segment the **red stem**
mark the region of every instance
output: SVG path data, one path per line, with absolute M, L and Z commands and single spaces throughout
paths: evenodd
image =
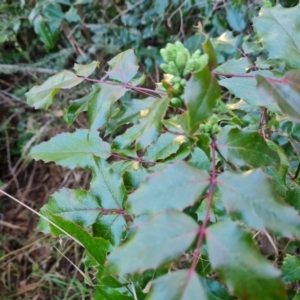
M 154 90 L 146 88 L 133 86 L 127 83 L 121 83 L 105 80 L 97 79 L 93 79 L 86 77 L 83 78 L 87 81 L 98 83 L 107 84 L 111 85 L 122 86 L 128 89 L 134 90 L 148 95 L 150 96 L 154 96 L 153 95 L 148 93 L 158 94 L 166 97 L 167 93 L 163 91 Z
M 199 235 L 196 247 L 193 255 L 193 259 L 191 267 L 189 270 L 189 274 L 188 279 L 186 285 L 187 286 L 189 281 L 195 272 L 199 257 L 207 225 L 209 220 L 211 207 L 213 199 L 214 190 L 217 182 L 216 160 L 216 143 L 215 136 L 212 136 L 212 141 L 210 145 L 211 146 L 212 154 L 212 171 L 210 177 L 210 187 L 209 192 L 207 198 L 207 206 L 205 216 L 202 224 L 200 228 L 199 227 L 199 231 L 198 235 Z
M 124 215 L 125 211 L 124 209 L 107 209 L 101 208 L 99 209 L 102 213 L 107 214 L 111 214 Z

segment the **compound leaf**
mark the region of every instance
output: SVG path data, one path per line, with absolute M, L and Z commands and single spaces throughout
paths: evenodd
M 199 169 L 191 164 L 190 164 L 183 161 L 169 165 L 161 171 L 158 171 L 148 176 L 147 178 L 134 193 L 130 194 L 125 207 L 132 213 L 137 215 L 144 214 L 153 214 L 164 211 L 168 209 L 174 209 L 181 210 L 191 205 L 197 201 L 205 191 L 209 183 L 209 175 L 207 171 Z
M 138 272 L 142 272 L 148 269 L 154 269 L 162 264 L 170 261 L 175 258 L 187 249 L 191 244 L 197 234 L 198 224 L 190 217 L 182 213 L 174 211 L 170 211 L 162 214 L 158 214 L 147 220 L 138 224 L 135 234 L 130 240 L 130 241 L 121 246 L 115 248 L 109 256 L 108 260 L 112 273 L 123 274 Z
M 218 179 L 219 183 L 219 187 L 222 197 L 222 199 L 228 212 L 233 216 L 240 219 L 249 226 L 258 230 L 270 230 L 277 234 L 287 237 L 300 237 L 300 222 L 296 211 L 291 207 L 285 204 L 282 200 L 276 189 L 273 185 L 271 179 L 259 169 L 248 171 L 242 174 L 228 172 L 224 172 Z
M 219 274 L 226 284 L 230 292 L 242 299 L 253 300 L 261 299 L 268 300 L 280 300 L 287 299 L 284 287 L 279 277 L 281 273 L 261 255 L 253 241 L 251 234 L 247 232 L 234 222 L 227 220 L 211 226 L 207 229 L 207 244 L 210 261 L 212 266 Z
M 72 133 L 64 133 L 57 135 L 46 142 L 44 142 L 32 148 L 30 153 L 33 158 L 37 160 L 41 159 L 47 162 L 52 161 L 64 167 L 72 168 L 79 167 L 86 168 L 94 165 L 94 156 L 106 159 L 109 157 L 111 152 L 110 145 L 101 139 L 97 131 L 91 131 L 80 129 Z

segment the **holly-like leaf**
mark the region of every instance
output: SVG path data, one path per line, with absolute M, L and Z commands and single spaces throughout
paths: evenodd
M 146 110 L 152 105 L 155 100 L 154 98 L 148 97 L 149 98 L 141 99 L 133 99 L 128 103 L 125 106 L 122 110 L 121 114 L 118 114 L 110 119 L 106 129 L 106 135 L 112 132 L 120 126 L 127 123 L 132 123 L 139 119 L 141 115 L 141 112 Z
M 255 170 L 251 170 L 242 174 L 234 173 L 226 171 L 218 177 L 219 187 L 218 185 L 224 203 L 227 210 L 232 216 L 242 220 L 247 225 L 258 230 L 270 230 L 275 233 L 287 237 L 300 237 L 300 222 L 296 211 L 291 207 L 285 204 L 282 200 L 276 189 L 273 185 L 270 178 L 259 169 Z
M 85 249 L 96 261 L 100 266 L 103 266 L 106 260 L 107 252 L 111 251 L 111 246 L 110 242 L 102 238 L 98 237 L 93 237 L 85 230 L 80 226 L 74 223 L 59 216 L 49 213 L 48 215 L 49 219 L 81 243 L 81 244 Z
M 285 283 L 290 284 L 292 283 L 300 280 L 300 260 L 298 257 L 287 254 L 285 258 L 284 259 L 282 267 L 281 266 L 282 277 Z
M 130 194 L 126 206 L 129 211 L 135 215 L 146 214 L 155 214 L 170 209 L 174 209 L 181 210 L 191 205 L 197 201 L 205 191 L 209 183 L 209 175 L 207 171 L 199 169 L 188 163 L 183 161 L 169 165 L 161 171 L 158 171 L 150 175 L 146 180 L 134 193 Z
M 119 174 L 115 172 L 105 160 L 101 159 L 95 159 L 95 163 L 92 169 L 93 174 L 93 178 L 90 184 L 90 190 L 95 196 L 99 197 L 101 202 L 101 206 L 107 209 L 118 208 L 122 208 L 123 202 L 126 197 L 126 191 L 122 179 Z
M 259 74 L 270 77 L 275 77 L 270 71 L 255 71 L 247 73 L 248 76 L 254 76 L 252 77 L 244 77 L 238 78 L 240 77 L 227 78 L 219 80 L 219 84 L 227 88 L 232 94 L 248 103 L 248 104 L 267 107 L 270 111 L 278 112 L 280 111 L 276 103 L 268 98 L 266 99 L 261 99 L 256 89 L 256 84 L 255 75 Z
M 228 161 L 232 163 L 240 166 L 247 165 L 251 166 L 255 168 L 263 166 L 278 166 L 280 161 L 277 153 L 269 147 L 263 138 L 258 132 L 252 131 L 245 129 L 233 128 L 229 126 L 225 127 L 222 133 L 217 140 L 217 145 L 218 149 L 223 157 Z
M 124 87 L 117 85 L 101 84 L 100 91 L 93 97 L 89 103 L 88 107 L 88 111 L 89 125 L 90 130 L 94 130 L 100 128 L 106 124 L 111 114 L 113 104 L 118 100 L 125 94 L 126 90 Z
M 300 215 L 300 188 L 298 184 L 294 183 L 292 183 L 289 188 L 286 195 L 285 201 L 289 204 L 293 206 L 298 212 Z
M 177 152 L 181 145 L 183 143 L 187 141 L 187 138 L 183 135 L 176 135 L 169 133 L 165 133 L 160 136 L 153 144 L 149 146 L 145 155 L 144 159 L 148 161 L 156 161 L 160 159 L 164 159 Z
M 277 103 L 283 113 L 295 121 L 300 122 L 300 108 L 299 104 L 300 100 L 300 83 L 299 85 L 300 77 L 300 71 L 294 70 L 289 72 L 280 80 L 275 80 L 258 75 L 256 76 L 257 84 L 257 91 L 261 99 L 261 100 L 271 102 Z
M 114 149 L 125 149 L 127 148 L 136 140 L 140 133 L 140 125 L 134 125 L 126 130 L 123 134 L 116 137 L 112 145 Z
M 27 103 L 30 105 L 35 107 L 36 109 L 41 108 L 47 108 L 51 104 L 54 97 L 60 89 L 69 89 L 81 83 L 84 79 L 76 76 L 73 72 L 67 71 L 63 71 L 50 77 L 42 84 L 38 86 L 35 86 L 29 90 L 26 94 Z
M 126 83 L 130 82 L 137 73 L 137 71 L 139 67 L 137 63 L 137 60 L 133 50 L 129 49 L 119 54 L 112 59 L 108 62 L 110 69 L 107 73 L 111 79 L 117 80 L 121 82 Z
M 136 232 L 130 241 L 121 246 L 115 248 L 109 256 L 108 260 L 112 273 L 123 274 L 138 272 L 142 272 L 148 269 L 155 269 L 162 264 L 170 261 L 178 256 L 190 246 L 197 234 L 198 224 L 190 217 L 182 213 L 173 211 L 170 211 L 166 213 L 156 215 L 146 221 L 140 223 L 137 227 Z
M 98 199 L 90 193 L 86 191 L 80 189 L 76 190 L 72 190 L 64 188 L 59 191 L 53 194 L 49 199 L 48 203 L 44 205 L 42 209 L 47 216 L 48 211 L 49 212 L 54 215 L 62 217 L 75 223 L 85 228 L 90 226 L 95 223 L 98 217 L 101 212 L 101 207 Z
M 41 159 L 47 162 L 52 161 L 64 167 L 72 168 L 79 167 L 86 168 L 94 165 L 94 156 L 106 159 L 109 157 L 111 152 L 110 145 L 101 139 L 97 131 L 90 131 L 81 129 L 76 131 L 73 133 L 63 133 L 55 136 L 48 141 L 33 147 L 30 152 L 32 157 L 37 160 Z
M 212 114 L 212 110 L 215 105 L 217 100 L 220 96 L 220 88 L 217 81 L 214 76 L 209 69 L 207 65 L 196 73 L 192 74 L 191 78 L 187 82 L 184 94 L 184 100 L 187 107 L 187 112 L 183 115 L 186 120 L 184 121 L 186 125 L 189 132 L 194 132 L 202 121 L 208 118 Z
M 239 32 L 244 30 L 246 26 L 246 23 L 244 17 L 243 11 L 240 9 L 239 9 L 232 5 L 228 5 L 227 7 L 226 5 L 226 18 L 230 26 L 234 31 L 238 31 Z
M 251 234 L 247 232 L 238 225 L 230 220 L 225 220 L 207 228 L 207 243 L 209 256 L 212 267 L 216 270 L 226 284 L 230 292 L 241 299 L 254 300 L 262 299 L 267 300 L 282 300 L 287 299 L 286 293 L 283 285 L 280 279 L 280 272 L 261 255 L 253 241 Z
M 252 67 L 252 66 L 248 59 L 244 57 L 243 58 L 237 59 L 233 59 L 229 60 L 223 64 L 217 67 L 214 71 L 217 72 L 225 73 L 230 74 L 228 73 L 237 74 L 245 74 L 248 69 Z
M 197 167 L 201 169 L 203 169 L 209 171 L 211 170 L 211 163 L 206 154 L 202 149 L 197 147 L 193 150 L 191 158 L 189 161 L 191 163 Z
M 164 299 L 173 300 L 188 300 L 196 298 L 203 300 L 208 300 L 206 293 L 196 273 L 189 274 L 188 270 L 178 270 L 165 275 L 158 278 L 153 281 L 151 289 L 145 300 L 166 300 Z
M 68 110 L 65 115 L 65 118 L 69 126 L 70 125 L 75 121 L 75 120 L 81 112 L 86 111 L 88 108 L 89 101 L 90 101 L 99 93 L 100 89 L 100 85 L 96 84 L 88 94 L 81 98 L 77 100 L 72 101 L 71 105 L 68 108 Z
M 87 77 L 92 74 L 95 70 L 95 69 L 100 67 L 100 62 L 96 61 L 94 61 L 89 64 L 86 65 L 78 64 L 75 63 L 73 68 L 78 76 Z
M 210 38 L 209 35 L 206 35 L 205 41 L 202 43 L 202 47 L 204 51 L 208 56 L 209 58 L 208 65 L 210 69 L 212 69 L 216 68 L 218 64 L 217 55 Z
M 279 4 L 271 8 L 262 8 L 258 17 L 253 20 L 254 27 L 259 36 L 261 41 L 268 52 L 270 59 L 278 59 L 284 62 L 289 68 L 298 69 L 300 68 L 300 30 L 298 24 L 297 26 L 300 16 L 300 7 L 299 5 L 286 9 Z
M 142 118 L 140 118 L 140 134 L 136 141 L 138 149 L 144 149 L 157 139 L 160 133 L 162 126 L 162 120 L 168 107 L 169 99 L 165 98 L 166 99 L 158 99 L 153 102 L 149 109 L 143 110 L 141 113 Z
M 93 236 L 96 237 L 101 237 L 105 239 L 110 241 L 112 245 L 120 245 L 122 241 L 122 236 L 126 227 L 126 223 L 123 217 L 119 215 L 115 214 L 110 214 L 112 215 L 107 214 L 109 215 L 102 215 L 93 225 Z
M 200 277 L 201 282 L 203 287 L 206 291 L 208 298 L 208 300 L 232 300 L 232 299 L 228 293 L 228 292 L 218 281 L 207 278 L 202 278 Z
M 300 124 L 296 122 L 293 122 L 289 120 L 286 120 L 280 123 L 280 130 L 285 133 L 290 137 L 295 140 L 300 141 Z

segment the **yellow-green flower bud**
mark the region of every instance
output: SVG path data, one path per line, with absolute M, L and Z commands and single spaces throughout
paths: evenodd
M 175 62 L 177 67 L 180 72 L 182 72 L 185 67 L 188 60 L 188 58 L 185 52 L 183 51 L 178 51 L 177 53 Z
M 183 101 L 181 99 L 177 97 L 173 97 L 170 102 L 172 106 L 177 107 L 181 107 L 183 105 Z
M 161 70 L 162 69 L 164 73 L 171 73 L 169 72 L 169 68 L 168 64 L 163 63 L 161 64 L 160 65 Z
M 169 73 L 175 76 L 180 76 L 180 73 L 174 61 L 170 61 L 169 63 L 168 61 L 168 73 Z

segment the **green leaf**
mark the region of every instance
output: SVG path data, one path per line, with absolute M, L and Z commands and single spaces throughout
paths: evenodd
M 206 293 L 196 273 L 191 274 L 186 270 L 178 270 L 165 275 L 158 278 L 153 281 L 151 289 L 145 300 L 186 300 L 195 299 L 195 295 L 199 299 L 204 300 L 208 300 Z
M 137 189 L 141 184 L 141 183 L 145 181 L 146 177 L 150 174 L 145 170 L 147 169 L 140 167 L 137 163 L 137 165 L 133 170 L 129 170 L 124 173 L 124 178 L 123 176 L 125 186 L 127 190 Z
M 233 94 L 237 97 L 252 105 L 261 106 L 267 107 L 270 111 L 279 112 L 279 108 L 278 107 L 273 100 L 267 99 L 261 99 L 256 89 L 256 84 L 255 75 L 259 74 L 270 77 L 274 77 L 270 71 L 257 71 L 253 72 L 246 73 L 254 78 L 248 77 L 250 78 L 238 78 L 240 77 L 227 78 L 219 80 L 219 84 L 225 87 Z
M 300 260 L 298 257 L 287 254 L 285 258 L 284 259 L 282 267 L 281 266 L 282 277 L 285 283 L 290 284 L 292 283 L 300 280 Z
M 207 171 L 199 169 L 183 161 L 166 166 L 163 170 L 149 175 L 144 183 L 133 193 L 129 195 L 126 205 L 127 209 L 133 214 L 137 215 L 144 214 L 153 214 L 164 211 L 168 209 L 174 209 L 181 210 L 195 203 L 202 195 L 205 191 L 209 183 L 209 175 Z
M 92 74 L 95 70 L 95 69 L 100 67 L 100 62 L 96 61 L 94 61 L 89 64 L 86 65 L 78 64 L 75 63 L 73 68 L 78 76 L 87 77 Z
M 295 122 L 293 122 L 289 120 L 286 120 L 280 123 L 280 130 L 285 133 L 290 137 L 295 140 L 300 141 L 300 124 Z
M 196 73 L 192 74 L 191 78 L 187 82 L 184 94 L 184 98 L 187 108 L 187 112 L 184 114 L 189 132 L 194 132 L 202 121 L 208 118 L 212 114 L 212 110 L 215 105 L 217 100 L 220 96 L 220 88 L 214 76 L 210 72 L 208 65 Z
M 30 153 L 33 158 L 37 160 L 41 159 L 47 162 L 52 161 L 64 167 L 72 168 L 79 167 L 86 168 L 94 165 L 94 156 L 106 159 L 109 157 L 111 152 L 110 145 L 101 139 L 97 131 L 90 131 L 81 129 L 76 131 L 73 133 L 64 133 L 57 135 L 46 142 L 44 142 L 32 148 Z
M 99 197 L 101 204 L 105 209 L 122 208 L 123 203 L 126 197 L 126 191 L 122 179 L 119 174 L 115 172 L 105 160 L 101 159 L 95 159 L 95 162 L 92 168 L 93 178 L 90 184 L 90 192 L 94 194 L 95 196 Z
M 88 94 L 81 98 L 77 100 L 72 101 L 71 105 L 68 108 L 68 110 L 65 115 L 65 118 L 69 126 L 70 125 L 76 120 L 76 119 L 80 113 L 87 110 L 88 108 L 89 101 L 90 101 L 96 96 L 99 91 L 100 86 L 97 84 L 95 85 L 94 85 L 92 89 Z
M 101 88 L 99 92 L 93 97 L 89 103 L 88 107 L 88 111 L 89 125 L 90 130 L 94 130 L 100 128 L 106 124 L 110 116 L 111 116 L 113 103 L 120 99 L 126 92 L 126 88 L 122 87 L 123 86 L 104 84 L 100 84 Z
M 136 141 L 138 149 L 144 149 L 157 139 L 160 133 L 162 126 L 162 120 L 168 107 L 169 99 L 165 98 L 166 99 L 158 99 L 154 101 L 150 108 L 143 111 L 141 113 L 142 118 L 140 118 L 140 134 Z
M 253 20 L 254 27 L 259 36 L 261 41 L 268 52 L 270 59 L 278 59 L 284 62 L 289 68 L 296 69 L 300 69 L 300 29 L 298 23 L 300 16 L 300 5 L 287 9 L 278 4 L 274 7 L 270 8 L 262 8 L 258 17 Z
M 140 118 L 141 114 L 143 115 L 143 111 L 148 109 L 153 103 L 156 99 L 149 97 L 148 98 L 142 99 L 133 99 L 123 108 L 124 112 L 120 115 L 119 114 L 115 116 L 110 119 L 108 125 L 107 123 L 106 135 L 107 135 L 112 132 L 117 128 L 122 125 L 128 123 L 132 123 Z
M 129 147 L 137 138 L 140 134 L 140 125 L 134 125 L 126 130 L 122 135 L 117 136 L 113 142 L 112 147 L 115 149 L 125 149 Z
M 282 200 L 276 189 L 271 182 L 271 179 L 259 169 L 255 170 L 251 170 L 242 174 L 227 172 L 229 171 L 224 172 L 218 179 L 219 184 L 218 186 L 224 203 L 227 210 L 232 216 L 242 220 L 247 225 L 258 230 L 269 230 L 284 237 L 300 237 L 300 222 L 296 211 L 291 207 L 285 204 Z
M 207 229 L 207 243 L 210 261 L 213 267 L 218 273 L 229 289 L 229 292 L 242 299 L 253 300 L 263 299 L 266 300 L 280 300 L 287 299 L 284 287 L 279 278 L 280 272 L 261 255 L 253 241 L 251 234 L 247 232 L 235 223 L 231 221 L 227 220 L 211 226 Z
M 300 83 L 299 85 L 300 77 L 300 71 L 293 70 L 285 74 L 284 78 L 275 80 L 270 78 L 266 78 L 260 75 L 256 75 L 257 85 L 257 91 L 262 101 L 265 101 L 277 103 L 283 113 L 287 115 L 290 118 L 300 123 L 300 108 L 299 104 L 300 98 Z
M 209 171 L 211 170 L 211 163 L 206 154 L 202 149 L 197 147 L 193 150 L 191 158 L 189 161 L 191 163 L 197 167 L 204 170 Z
M 137 71 L 139 67 L 137 64 L 137 60 L 133 50 L 129 49 L 119 54 L 112 59 L 108 62 L 110 69 L 107 73 L 111 79 L 117 80 L 121 82 L 126 83 L 130 82 L 137 73 Z
M 30 89 L 30 91 L 25 94 L 27 99 L 27 103 L 33 106 L 37 109 L 38 108 L 47 108 L 51 104 L 54 97 L 60 89 L 69 89 L 81 83 L 85 79 L 79 78 L 72 72 L 68 71 L 63 71 L 48 78 L 42 85 L 36 86 Z
M 159 160 L 164 159 L 177 152 L 181 145 L 183 143 L 187 141 L 187 138 L 183 135 L 175 135 L 170 133 L 166 133 L 164 134 L 163 134 L 151 145 L 148 148 L 144 158 L 147 161 L 155 161 Z
M 93 225 L 93 236 L 96 237 L 101 237 L 105 239 L 110 241 L 112 245 L 120 245 L 122 241 L 122 237 L 124 233 L 124 229 L 126 228 L 126 223 L 123 217 L 123 216 L 122 216 L 114 214 L 110 215 L 102 215 Z
M 135 299 L 131 296 L 129 296 L 125 295 L 116 289 L 105 286 L 96 285 L 95 288 L 96 292 L 93 298 L 95 300 L 132 300 Z
M 72 190 L 64 188 L 59 191 L 53 194 L 49 199 L 48 203 L 44 205 L 42 209 L 46 214 L 49 212 L 54 215 L 62 217 L 75 223 L 82 227 L 86 228 L 90 226 L 95 223 L 98 217 L 101 212 L 101 207 L 99 203 L 98 199 L 88 192 L 80 189 L 76 190 Z
M 205 289 L 207 293 L 208 299 L 209 300 L 230 300 L 232 299 L 229 295 L 227 291 L 218 281 L 207 278 L 201 278 L 200 276 L 200 279 L 202 283 L 202 285 Z
M 293 299 L 294 300 L 300 300 L 300 293 L 299 293 L 295 294 L 295 295 Z
M 286 202 L 294 207 L 298 212 L 300 215 L 300 188 L 298 184 L 294 183 L 293 182 L 290 186 L 285 199 Z
M 169 4 L 169 0 L 155 0 L 154 8 L 157 14 L 161 16 L 162 18 L 164 15 L 165 11 Z
M 197 234 L 198 224 L 188 216 L 182 213 L 173 211 L 170 211 L 162 214 L 157 214 L 148 220 L 138 224 L 136 232 L 130 241 L 119 247 L 114 248 L 114 249 L 108 258 L 109 266 L 113 273 L 121 274 L 125 274 L 137 272 L 142 272 L 148 269 L 155 269 L 162 264 L 168 262 L 177 257 L 189 247 Z
M 263 166 L 268 166 L 270 165 L 278 167 L 279 163 L 279 157 L 277 153 L 269 147 L 263 138 L 259 133 L 254 131 L 250 131 L 246 129 L 232 128 L 229 126 L 225 127 L 222 133 L 217 140 L 217 145 L 218 149 L 223 157 L 228 161 L 234 164 L 241 166 L 245 165 L 249 165 L 255 168 Z
M 248 69 L 252 67 L 251 63 L 249 62 L 248 58 L 242 57 L 244 58 L 237 59 L 233 59 L 229 60 L 223 64 L 217 67 L 214 71 L 217 72 L 227 73 L 238 74 L 245 74 Z
M 217 55 L 210 38 L 209 35 L 206 35 L 205 41 L 202 43 L 202 47 L 204 51 L 209 57 L 208 65 L 210 69 L 212 69 L 216 68 L 218 64 Z
M 96 261 L 100 266 L 103 266 L 106 260 L 107 252 L 111 251 L 111 243 L 106 240 L 102 238 L 98 237 L 93 237 L 86 231 L 80 226 L 74 223 L 59 216 L 56 216 L 50 213 L 49 212 L 48 218 L 52 221 L 82 244 L 85 249 Z
M 227 5 L 226 8 L 226 18 L 231 28 L 236 31 L 240 32 L 244 30 L 246 26 L 246 21 L 245 23 L 244 15 L 241 9 L 239 9 L 232 5 Z

